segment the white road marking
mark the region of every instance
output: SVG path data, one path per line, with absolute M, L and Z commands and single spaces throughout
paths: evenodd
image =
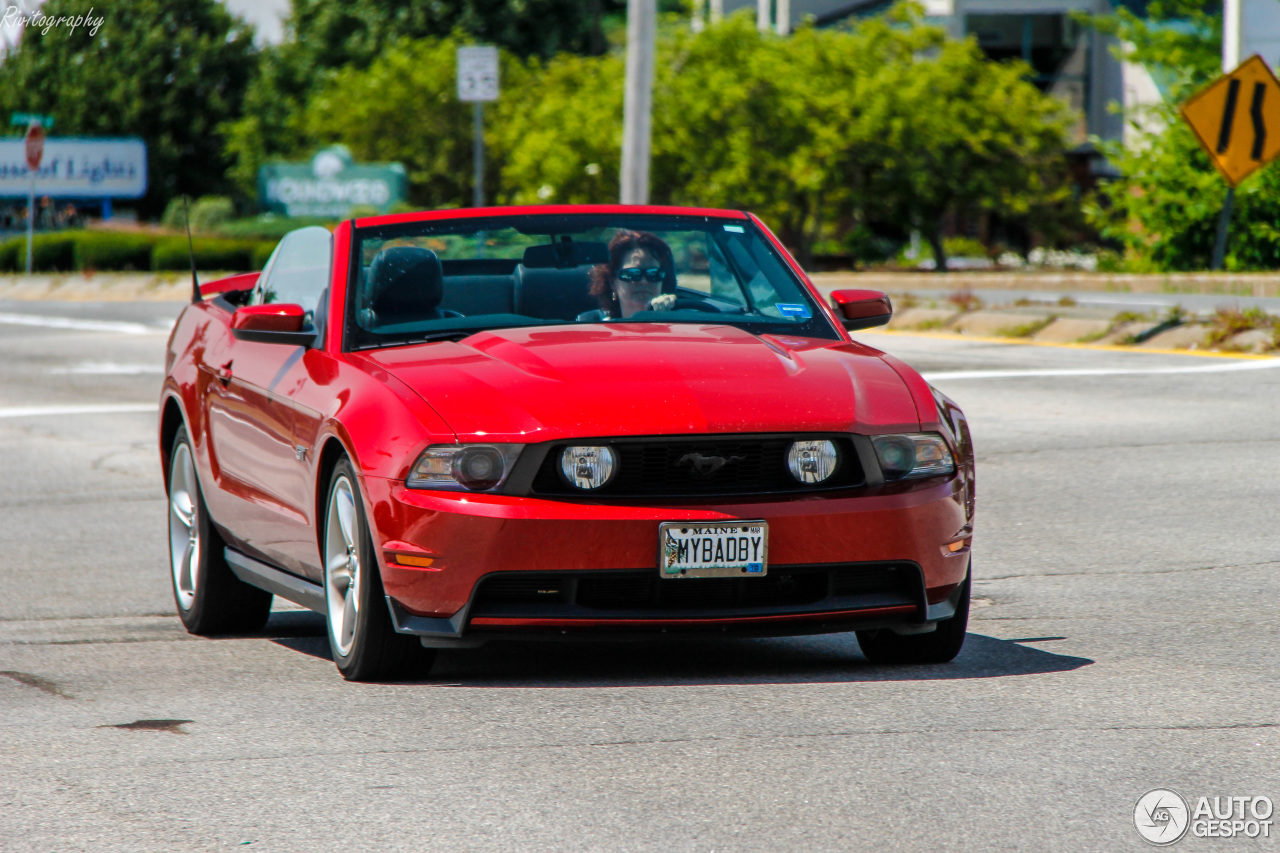
M 103 332 L 132 335 L 142 335 L 165 334 L 165 331 L 140 323 L 120 321 L 104 321 L 35 315 L 0 313 L 0 324 L 21 325 L 57 329 L 94 332 Z
M 29 417 L 79 415 L 125 413 L 148 412 L 156 412 L 159 406 L 154 403 L 141 403 L 137 404 L 66 405 L 59 405 L 0 408 L 0 419 Z
M 82 375 L 122 375 L 163 374 L 163 367 L 159 364 L 125 364 L 106 362 L 83 362 L 74 366 L 51 369 L 49 373 L 63 375 L 69 374 Z
M 1280 368 L 1280 358 L 1273 359 L 1240 361 L 1228 360 L 1213 364 L 1179 367 L 1145 368 L 1054 369 L 940 371 L 922 373 L 926 381 L 947 380 L 1002 378 L 1100 376 L 1153 375 L 1216 373 Z

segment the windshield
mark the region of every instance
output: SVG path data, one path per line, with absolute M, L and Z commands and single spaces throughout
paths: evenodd
M 347 350 L 462 337 L 486 329 L 590 323 L 683 323 L 733 325 L 757 334 L 768 333 L 834 339 L 839 337 L 803 285 L 762 233 L 749 220 L 634 214 L 572 214 L 430 221 L 361 228 L 356 231 L 345 330 Z

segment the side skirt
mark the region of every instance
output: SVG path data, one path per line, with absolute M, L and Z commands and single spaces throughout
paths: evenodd
M 236 576 L 242 581 L 319 613 L 324 614 L 327 608 L 326 599 L 323 587 L 263 563 L 227 546 L 224 552 L 226 561 Z

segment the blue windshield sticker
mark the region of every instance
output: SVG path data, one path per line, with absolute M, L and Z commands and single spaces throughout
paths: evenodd
M 728 232 L 739 233 L 745 233 L 743 226 L 731 225 L 727 225 L 727 224 L 723 226 L 724 230 Z
M 799 304 L 795 304 L 777 303 L 776 307 L 783 316 L 794 317 L 799 317 L 807 319 L 811 317 L 811 312 L 807 305 Z

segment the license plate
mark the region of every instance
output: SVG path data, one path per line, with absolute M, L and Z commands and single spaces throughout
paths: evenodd
M 758 577 L 767 574 L 767 523 L 763 521 L 737 521 L 733 522 L 666 522 L 659 525 L 659 575 L 664 578 L 730 577 Z

